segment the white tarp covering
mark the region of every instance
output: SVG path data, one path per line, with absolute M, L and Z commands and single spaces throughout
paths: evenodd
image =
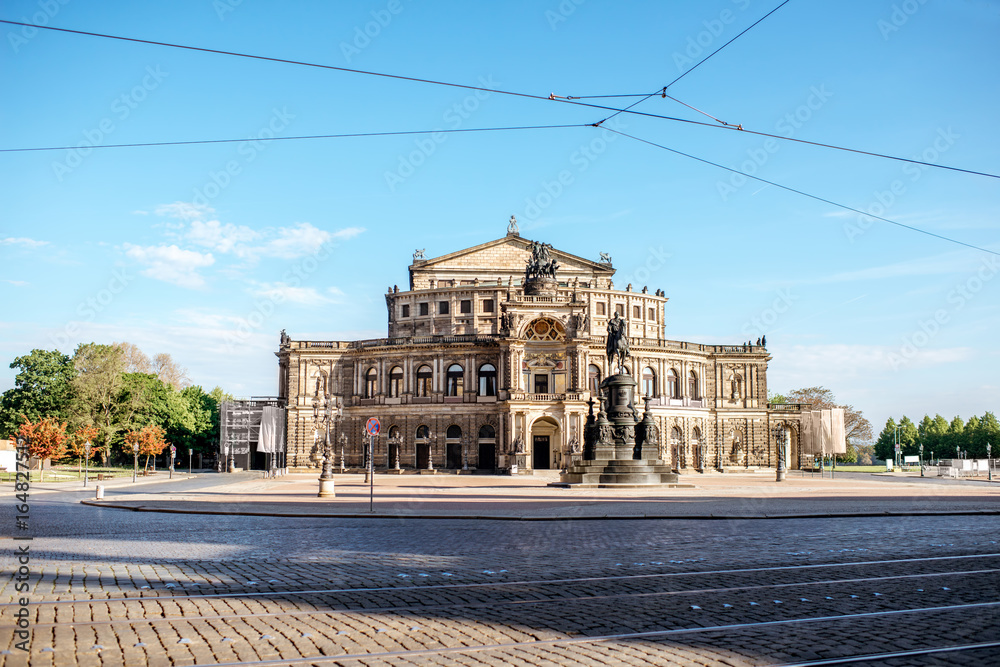
M 841 407 L 828 410 L 815 410 L 801 413 L 800 429 L 801 437 L 801 453 L 813 455 L 825 453 L 830 454 L 846 453 L 846 445 L 844 419 L 844 412 Z
M 283 451 L 283 437 L 284 433 L 283 424 L 283 409 L 271 406 L 265 406 L 262 410 L 259 437 L 257 451 L 263 453 L 274 453 Z

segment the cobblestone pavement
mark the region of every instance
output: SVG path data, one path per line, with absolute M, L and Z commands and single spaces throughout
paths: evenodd
M 31 497 L 30 591 L 17 593 L 16 541 L 4 537 L 0 589 L 0 657 L 5 665 L 435 665 L 721 665 L 831 664 L 823 660 L 870 655 L 852 665 L 995 665 L 1000 659 L 1000 516 L 953 516 L 707 521 L 703 520 L 483 521 L 447 519 L 302 518 L 141 513 L 79 505 L 83 494 L 57 492 Z M 29 653 L 16 649 L 18 598 L 28 595 Z M 161 492 L 196 495 L 216 481 L 191 480 Z M 0 523 L 13 527 L 16 502 L 10 492 L 0 506 Z

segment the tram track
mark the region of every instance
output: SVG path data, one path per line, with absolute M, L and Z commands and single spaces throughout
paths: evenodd
M 179 593 L 139 595 L 122 597 L 65 599 L 59 600 L 40 600 L 32 602 L 30 606 L 88 604 L 92 603 L 131 602 L 142 600 L 191 600 L 225 598 L 258 598 L 347 594 L 351 595 L 381 593 L 448 591 L 535 586 L 569 585 L 591 583 L 605 583 L 710 576 L 731 576 L 752 574 L 792 572 L 796 571 L 893 565 L 937 563 L 943 561 L 967 561 L 979 559 L 1000 558 L 1000 553 L 988 553 L 894 559 L 819 563 L 758 567 L 647 573 L 565 578 L 457 583 L 448 583 L 413 586 L 398 584 L 390 586 L 372 586 L 348 588 L 327 588 L 292 590 L 247 590 L 242 587 L 238 590 L 199 594 Z M 0 608 L 18 606 L 17 601 L 0 603 Z
M 692 643 L 691 636 L 743 632 L 761 636 L 763 631 L 797 625 L 837 624 L 861 619 L 882 620 L 914 615 L 955 613 L 999 608 L 1000 601 L 836 615 L 801 617 L 755 622 L 720 624 L 636 632 L 618 633 L 579 637 L 562 637 L 542 640 L 454 646 L 445 646 L 408 650 L 362 652 L 250 660 L 193 663 L 199 667 L 276 667 L 280 665 L 324 665 L 363 662 L 367 665 L 400 661 L 432 656 L 444 657 L 495 652 L 531 651 L 545 648 L 608 644 L 640 641 Z M 1000 640 L 993 640 L 925 647 L 911 650 L 849 655 L 814 660 L 773 663 L 776 667 L 816 667 L 939 653 L 1000 649 Z
M 658 597 L 712 595 L 785 590 L 791 588 L 829 586 L 838 587 L 850 584 L 867 584 L 942 577 L 975 576 L 999 573 L 1000 568 L 990 569 L 951 571 L 842 579 L 833 579 L 723 587 L 647 592 L 616 593 L 597 595 L 569 595 L 542 599 L 488 600 L 483 601 L 395 606 L 354 607 L 322 610 L 318 609 L 265 612 L 203 615 L 188 614 L 142 618 L 127 618 L 103 620 L 91 620 L 51 623 L 34 623 L 34 628 L 61 627 L 81 627 L 161 623 L 240 619 L 249 616 L 257 618 L 269 618 L 307 616 L 321 616 L 330 618 L 345 614 L 360 615 L 440 612 L 451 609 L 495 609 L 499 607 L 581 603 L 585 602 L 634 600 Z M 131 598 L 131 602 L 159 602 L 154 598 Z M 14 630 L 15 625 L 0 625 L 0 630 Z M 105 602 L 97 599 L 96 603 Z

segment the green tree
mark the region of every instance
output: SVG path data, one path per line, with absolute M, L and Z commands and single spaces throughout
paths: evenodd
M 949 458 L 954 456 L 956 446 L 963 447 L 965 440 L 965 425 L 962 417 L 956 416 L 950 423 L 946 434 L 942 439 L 938 448 L 934 450 L 936 458 Z
M 110 454 L 110 448 L 121 428 L 118 420 L 120 409 L 118 402 L 125 384 L 123 374 L 127 363 L 121 347 L 94 343 L 80 344 L 74 354 L 73 363 L 77 373 L 73 380 L 73 417 L 78 426 L 94 426 L 100 431 L 94 443 L 102 460 L 106 464 Z
M 988 411 L 978 421 L 978 426 L 975 433 L 972 435 L 971 442 L 969 449 L 969 456 L 977 458 L 985 458 L 987 455 L 986 446 L 988 442 L 992 445 L 991 454 L 994 456 L 1000 446 L 1000 424 L 994 414 Z
M 962 440 L 956 443 L 959 447 L 963 456 L 974 456 L 975 449 L 978 437 L 981 430 L 981 423 L 978 417 L 973 415 L 966 424 Z M 954 451 L 950 451 L 948 455 L 955 456 Z M 985 449 L 985 442 L 982 447 Z M 983 455 L 986 455 L 984 450 Z
M 932 452 L 936 452 L 943 451 L 948 432 L 949 426 L 948 422 L 938 413 L 933 420 L 926 415 L 920 423 L 918 427 L 918 447 L 923 444 L 925 456 L 930 456 Z
M 15 433 L 24 417 L 35 423 L 45 417 L 52 417 L 59 421 L 66 421 L 69 416 L 70 401 L 72 396 L 72 381 L 75 375 L 75 369 L 70 357 L 56 350 L 33 349 L 30 354 L 15 358 L 10 367 L 19 371 L 15 377 L 15 386 L 3 393 L 0 403 L 0 436 L 7 437 Z
M 894 459 L 894 448 L 897 424 L 891 416 L 887 421 L 885 426 L 878 436 L 874 446 L 874 454 L 876 459 Z

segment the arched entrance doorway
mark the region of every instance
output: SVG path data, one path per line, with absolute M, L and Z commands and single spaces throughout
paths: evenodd
M 415 467 L 422 470 L 429 468 L 430 460 L 430 455 L 429 426 L 422 425 L 417 428 L 415 436 Z
M 543 417 L 533 422 L 531 430 L 532 462 L 532 470 L 544 470 L 551 469 L 557 465 L 555 454 L 559 451 L 560 428 L 558 423 L 553 417 Z
M 450 469 L 457 469 L 462 468 L 463 464 L 462 457 L 462 429 L 457 425 L 450 425 L 446 432 L 446 467 Z
M 496 436 L 494 427 L 486 423 L 479 429 L 478 438 L 478 449 L 477 468 L 481 470 L 495 470 L 497 467 L 496 450 Z

